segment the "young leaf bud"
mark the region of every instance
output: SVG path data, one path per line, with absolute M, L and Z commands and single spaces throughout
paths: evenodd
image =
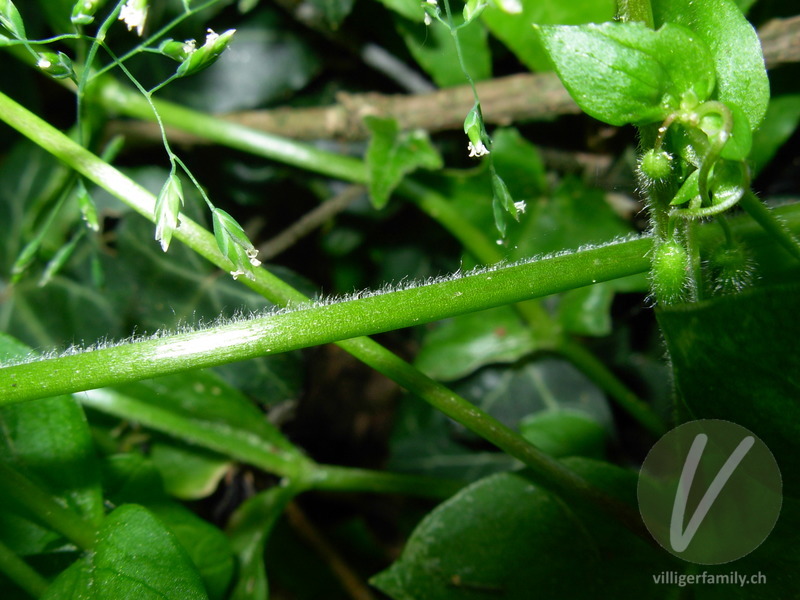
M 714 293 L 722 295 L 736 293 L 750 286 L 754 277 L 755 264 L 748 252 L 743 246 L 737 244 L 733 246 L 724 245 L 712 252 L 708 261 L 708 267 L 711 273 Z

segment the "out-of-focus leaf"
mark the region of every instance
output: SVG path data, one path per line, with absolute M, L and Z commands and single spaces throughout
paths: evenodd
M 299 452 L 267 418 L 258 408 L 237 390 L 209 371 L 198 371 L 178 374 L 132 383 L 112 389 L 88 393 L 83 402 L 114 414 L 115 393 L 126 402 L 134 402 L 146 413 L 148 405 L 159 411 L 164 411 L 187 420 L 191 424 L 220 437 L 224 436 L 235 437 L 242 443 L 251 443 L 263 448 L 272 447 L 273 451 L 296 456 Z M 178 431 L 168 431 L 172 435 L 178 435 Z
M 396 600 L 423 598 L 431 600 L 450 600 L 501 595 L 508 598 L 555 597 L 594 599 L 602 587 L 604 597 L 633 597 L 665 598 L 672 589 L 652 585 L 652 574 L 671 564 L 664 553 L 636 537 L 618 524 L 565 504 L 523 476 L 505 473 L 491 476 L 472 484 L 438 507 L 419 524 L 409 540 L 400 559 L 389 568 L 372 579 L 372 583 Z M 606 463 L 574 459 L 567 463 L 595 485 L 635 506 L 635 474 Z
M 753 132 L 753 144 L 750 157 L 754 174 L 759 173 L 771 160 L 782 145 L 786 142 L 796 129 L 800 120 L 800 94 L 792 94 L 771 98 L 764 121 L 758 129 Z
M 796 496 L 800 490 L 800 473 L 797 468 L 798 441 L 800 437 L 800 381 L 798 377 L 800 322 L 795 317 L 800 306 L 800 289 L 796 284 L 769 287 L 689 305 L 678 305 L 658 310 L 657 314 L 669 351 L 677 394 L 693 418 L 726 419 L 747 428 L 760 437 L 774 454 L 782 471 L 786 493 Z
M 13 404 L 0 407 L 0 459 L 38 483 L 60 501 L 91 522 L 98 523 L 103 517 L 103 499 L 97 462 L 91 435 L 82 409 L 74 399 L 67 395 L 27 403 Z M 5 542 L 21 553 L 44 551 L 46 544 L 55 538 L 33 523 L 26 524 L 27 519 L 3 510 L 0 514 L 0 530 Z M 8 335 L 0 333 L 0 363 L 27 356 L 31 350 Z M 13 530 L 18 535 L 9 535 Z
M 98 541 L 91 555 L 76 562 L 56 579 L 43 596 L 44 600 L 162 600 L 203 600 L 208 598 L 199 574 L 185 550 L 171 531 L 148 510 L 138 505 L 128 504 L 119 507 L 105 518 L 98 535 Z
M 493 473 L 510 470 L 517 467 L 519 463 L 501 452 L 479 451 L 459 442 L 453 422 L 440 412 L 415 397 L 407 397 L 404 402 L 398 415 L 390 444 L 390 457 L 386 468 L 394 471 L 418 473 L 437 477 L 473 481 Z
M 370 197 L 374 207 L 379 210 L 387 204 L 392 193 L 403 177 L 419 168 L 434 170 L 443 167 L 442 158 L 431 143 L 427 133 L 421 130 L 400 133 L 396 120 L 389 118 L 381 118 L 368 116 L 365 120 L 366 124 L 372 135 L 365 157 L 368 172 Z
M 520 0 L 521 11 L 516 13 L 508 13 L 491 1 L 481 16 L 494 36 L 501 40 L 529 69 L 536 71 L 552 70 L 552 64 L 537 37 L 532 34 L 531 24 L 574 25 L 592 22 L 597 23 L 613 20 L 616 10 L 616 2 L 612 0 L 577 0 L 569 2 L 543 2 L 531 0 Z
M 176 81 L 159 93 L 165 97 L 197 110 L 213 113 L 221 113 L 258 108 L 282 99 L 306 86 L 321 66 L 319 59 L 307 45 L 287 27 L 285 22 L 277 12 L 271 9 L 262 8 L 252 15 L 238 28 L 230 46 L 211 67 L 196 75 Z M 173 69 L 172 63 L 161 68 Z
M 220 481 L 232 466 L 232 461 L 220 455 L 171 440 L 162 440 L 153 442 L 150 451 L 150 457 L 161 475 L 167 492 L 171 496 L 185 500 L 194 500 L 207 497 L 215 491 Z
M 544 165 L 536 147 L 528 141 L 514 128 L 498 128 L 492 134 L 492 155 L 495 168 L 506 184 L 511 195 L 515 201 L 527 201 L 542 195 L 548 187 Z
M 530 328 L 522 322 L 518 313 L 512 307 L 500 307 L 495 309 L 473 313 L 436 323 L 425 335 L 424 342 L 415 360 L 415 365 L 428 375 L 438 380 L 447 381 L 460 378 L 487 364 L 513 362 L 537 349 L 540 345 Z
M 553 358 L 544 358 L 533 362 L 526 362 L 512 368 L 488 367 L 453 385 L 454 389 L 488 413 L 510 427 L 518 429 L 521 419 L 537 412 L 551 410 L 576 410 L 587 414 L 609 431 L 612 427 L 611 413 L 603 393 L 584 375 L 568 362 Z M 464 435 L 472 435 L 458 425 Z
M 227 531 L 233 551 L 238 558 L 239 570 L 236 584 L 230 596 L 231 600 L 265 600 L 269 597 L 264 557 L 266 544 L 273 527 L 295 492 L 289 487 L 276 486 L 264 491 L 249 499 L 238 508 L 231 518 Z
M 520 430 L 522 435 L 541 450 L 555 457 L 576 456 L 584 456 L 592 458 L 603 458 L 605 454 L 605 445 L 608 438 L 608 430 L 583 411 L 558 409 L 541 411 L 523 419 L 520 423 Z
M 106 459 L 104 474 L 104 484 L 108 492 L 108 499 L 115 504 L 122 505 L 134 503 L 144 506 L 171 530 L 196 566 L 211 600 L 221 600 L 230 584 L 234 572 L 233 556 L 227 539 L 221 531 L 166 495 L 158 472 L 152 462 L 134 452 L 112 456 Z
M 378 0 L 388 8 L 398 13 L 407 19 L 417 23 L 422 23 L 425 14 L 420 2 L 416 0 Z
M 350 14 L 355 0 L 310 0 L 310 3 L 322 17 L 325 23 L 333 29 L 337 29 L 346 17 Z
M 453 40 L 449 30 L 440 23 L 436 22 L 427 27 L 419 24 L 397 19 L 397 28 L 412 55 L 422 69 L 426 71 L 438 86 L 445 87 L 466 84 L 466 79 L 458 61 Z M 465 65 L 471 77 L 476 81 L 490 78 L 492 74 L 491 56 L 486 29 L 476 24 L 460 29 L 459 37 L 462 48 Z M 454 15 L 455 22 L 459 24 L 463 18 L 459 15 Z

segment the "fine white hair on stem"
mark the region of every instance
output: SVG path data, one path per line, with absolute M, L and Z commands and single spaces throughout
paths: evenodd
M 633 233 L 602 244 L 588 244 L 578 248 L 524 258 L 516 261 L 503 261 L 487 266 L 478 266 L 466 271 L 460 268 L 453 272 L 444 275 L 428 277 L 422 280 L 406 278 L 394 283 L 387 282 L 377 289 L 358 290 L 345 295 L 331 295 L 292 304 L 283 307 L 273 306 L 257 311 L 238 309 L 228 316 L 223 315 L 206 322 L 202 317 L 196 319 L 194 323 L 181 322 L 169 329 L 160 329 L 148 334 L 134 334 L 118 340 L 101 339 L 89 345 L 74 344 L 61 351 L 51 350 L 44 353 L 31 353 L 26 356 L 4 362 L 0 368 L 106 349 L 139 342 L 164 339 L 176 335 L 183 335 L 246 322 L 271 316 L 348 302 L 446 283 L 480 275 L 582 252 L 638 239 L 640 235 Z

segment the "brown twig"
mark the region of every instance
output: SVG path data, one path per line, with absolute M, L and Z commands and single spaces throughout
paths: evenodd
M 367 586 L 363 581 L 342 558 L 331 544 L 313 524 L 295 502 L 291 502 L 287 506 L 285 513 L 287 519 L 292 527 L 300 536 L 325 562 L 342 585 L 349 597 L 355 600 L 374 600 L 374 596 Z
M 241 125 L 287 137 L 306 140 L 317 139 L 364 140 L 369 134 L 362 120 L 367 115 L 390 116 L 396 119 L 401 129 L 406 130 L 421 128 L 432 132 L 462 128 L 465 116 L 472 107 L 474 100 L 470 86 L 459 86 L 416 95 L 351 94 L 339 93 L 335 105 L 310 108 L 284 108 L 248 111 L 223 117 Z M 580 113 L 579 109 L 553 72 L 537 74 L 518 74 L 477 83 L 485 122 L 504 126 L 516 122 L 549 120 L 562 115 Z M 800 16 L 771 20 L 759 30 L 767 68 L 773 68 L 791 62 L 800 62 Z M 151 123 L 114 122 L 111 133 L 122 133 L 151 140 L 160 139 L 157 128 Z M 177 143 L 203 143 L 201 139 L 176 131 L 169 131 L 170 139 Z
M 352 185 L 347 187 L 341 192 L 304 215 L 298 220 L 275 236 L 262 244 L 259 248 L 259 255 L 264 260 L 269 260 L 288 249 L 303 237 L 322 225 L 335 215 L 344 210 L 365 192 L 365 187 L 358 185 Z

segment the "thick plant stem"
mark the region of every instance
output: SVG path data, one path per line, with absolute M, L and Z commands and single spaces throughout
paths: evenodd
M 34 598 L 38 598 L 43 595 L 49 584 L 49 582 L 20 558 L 5 545 L 0 540 L 0 573 L 2 573 L 17 585 L 21 589 Z
M 4 404 L 103 387 L 173 373 L 345 340 L 345 350 L 360 346 L 364 342 L 350 338 L 389 331 L 548 295 L 645 271 L 649 264 L 646 254 L 652 242 L 647 238 L 639 238 L 570 254 L 486 270 L 442 281 L 330 304 L 301 306 L 296 309 L 216 326 L 193 332 L 161 337 L 0 368 L 0 403 Z M 392 376 L 393 368 L 391 362 L 377 360 L 378 370 Z M 364 353 L 374 360 L 378 358 L 371 344 Z
M 96 532 L 92 524 L 73 511 L 66 508 L 57 502 L 50 493 L 43 490 L 26 477 L 0 460 L 0 487 L 3 493 L 3 497 L 31 515 L 31 517 L 64 536 L 68 540 L 83 550 L 90 550 L 94 545 Z

